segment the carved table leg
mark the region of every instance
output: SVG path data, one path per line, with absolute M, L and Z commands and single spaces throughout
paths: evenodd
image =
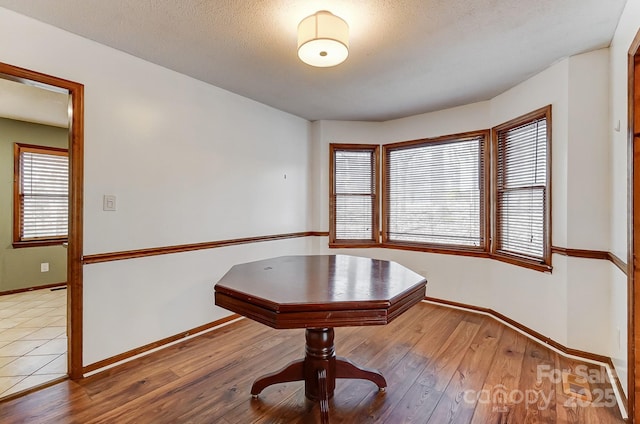
M 320 399 L 320 404 L 321 424 L 328 424 L 329 420 L 328 411 L 329 411 L 328 398 L 327 387 L 326 382 L 327 382 L 326 378 L 327 374 L 325 369 L 319 369 L 318 372 L 318 380 Z
M 280 383 L 303 380 L 305 381 L 305 396 L 310 400 L 320 402 L 321 420 L 323 424 L 328 424 L 329 420 L 328 409 L 328 400 L 332 398 L 334 394 L 336 378 L 349 378 L 364 379 L 375 383 L 382 392 L 387 386 L 386 379 L 377 371 L 360 367 L 345 358 L 335 358 L 334 333 L 333 328 L 308 328 L 305 333 L 306 345 L 304 359 L 292 362 L 278 371 L 261 377 L 255 381 L 251 389 L 251 393 L 255 398 L 265 388 L 270 385 Z
M 372 382 L 377 385 L 380 391 L 385 391 L 387 384 L 385 379 L 379 371 L 360 367 L 356 365 L 348 359 L 339 356 L 336 361 L 336 365 L 335 378 L 345 378 L 364 379 Z
M 333 328 L 326 328 L 320 329 L 308 328 L 305 335 L 306 341 L 306 355 L 304 360 L 305 390 L 305 394 L 307 398 L 314 401 L 318 401 L 322 398 L 319 392 L 318 375 L 319 370 L 326 370 L 326 388 L 327 400 L 333 396 L 335 387 L 335 377 L 336 361 L 334 343 L 334 332 Z
M 259 393 L 268 386 L 273 384 L 304 380 L 304 375 L 303 368 L 304 364 L 304 360 L 301 359 L 290 363 L 280 370 L 263 376 L 257 379 L 253 384 L 251 389 L 251 393 L 254 398 L 257 398 Z

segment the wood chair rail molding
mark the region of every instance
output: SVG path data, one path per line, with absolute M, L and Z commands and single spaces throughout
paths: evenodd
M 328 236 L 328 232 L 322 232 L 310 231 L 308 232 L 301 232 L 252 237 L 214 241 L 197 243 L 149 248 L 134 250 L 85 255 L 83 259 L 84 265 L 106 262 L 169 254 L 223 247 L 260 242 L 288 239 L 317 236 Z
M 308 237 L 328 237 L 329 233 L 325 231 L 309 231 L 303 232 L 289 233 L 261 236 L 187 244 L 158 247 L 124 251 L 112 252 L 88 255 L 84 256 L 83 261 L 84 265 L 106 262 L 177 253 L 260 242 Z M 551 252 L 565 256 L 591 259 L 608 260 L 618 267 L 623 272 L 627 275 L 627 263 L 611 252 L 594 250 L 568 248 L 552 246 Z M 439 250 L 406 246 L 396 246 L 392 244 L 376 244 L 372 245 L 352 244 L 331 244 L 329 248 L 386 248 L 465 256 L 471 256 L 493 258 L 488 252 L 468 252 L 453 250 Z
M 627 263 L 611 252 L 594 250 L 566 248 L 554 246 L 552 246 L 552 253 L 560 254 L 565 256 L 582 258 L 608 260 L 611 262 L 625 274 L 627 274 L 628 270 Z

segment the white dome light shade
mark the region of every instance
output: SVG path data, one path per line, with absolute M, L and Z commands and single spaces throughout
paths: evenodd
M 307 17 L 301 21 L 298 27 L 298 56 L 304 62 L 312 66 L 319 67 L 329 67 L 337 65 L 343 62 L 348 56 L 348 38 L 349 28 L 347 23 L 342 19 L 327 11 L 320 11 L 312 15 Z

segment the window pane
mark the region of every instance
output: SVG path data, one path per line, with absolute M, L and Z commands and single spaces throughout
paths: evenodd
M 373 160 L 371 151 L 347 151 L 344 150 L 335 152 L 335 194 L 365 194 L 369 195 L 373 193 L 375 189 L 375 180 L 373 177 Z
M 531 188 L 504 192 L 499 195 L 499 202 L 501 206 L 501 211 L 498 229 L 498 236 L 502 241 L 501 249 L 515 253 L 529 256 L 542 258 L 544 251 L 544 208 L 545 188 Z
M 336 238 L 344 240 L 366 240 L 372 238 L 372 196 L 342 196 L 338 195 L 336 198 Z
M 19 189 L 20 203 L 20 240 L 66 237 L 68 232 L 68 157 L 66 153 L 48 154 L 46 148 L 20 148 L 20 184 Z
M 356 241 L 377 242 L 378 237 L 376 221 L 378 204 L 376 167 L 378 150 L 378 146 L 350 145 L 343 145 L 336 147 L 332 145 L 331 150 L 332 154 L 333 184 L 331 188 L 334 208 L 330 231 L 333 241 Z
M 31 196 L 24 197 L 23 208 L 23 239 L 46 237 L 63 237 L 67 235 L 68 222 L 67 221 L 67 214 L 68 202 L 66 198 L 43 196 L 40 197 Z
M 548 257 L 547 224 L 547 195 L 548 174 L 547 163 L 548 159 L 547 116 L 550 110 L 546 109 L 526 121 L 511 125 L 507 123 L 496 130 L 497 142 L 496 230 L 496 251 L 520 256 L 538 261 L 544 261 Z
M 546 137 L 546 120 L 537 120 L 534 122 L 502 133 L 500 139 L 500 148 L 498 153 L 502 171 L 498 175 L 498 185 L 503 188 L 524 187 L 535 185 L 545 186 L 546 182 L 546 162 L 547 158 Z
M 388 226 L 387 236 L 390 241 L 400 241 L 470 247 L 483 247 L 483 215 L 484 203 L 483 199 L 484 169 L 483 150 L 484 136 L 478 136 L 470 139 L 456 139 L 445 142 L 427 142 L 413 147 L 392 149 L 388 150 L 387 187 L 388 216 L 386 218 Z

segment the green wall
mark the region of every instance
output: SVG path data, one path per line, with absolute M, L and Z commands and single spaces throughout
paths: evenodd
M 13 147 L 16 142 L 28 144 L 68 148 L 68 129 L 24 122 L 10 119 L 0 118 L 0 292 L 49 284 L 66 282 L 66 249 L 61 246 L 30 247 L 14 249 L 12 245 L 13 185 Z M 40 272 L 40 264 L 44 262 L 49 262 L 49 272 Z

